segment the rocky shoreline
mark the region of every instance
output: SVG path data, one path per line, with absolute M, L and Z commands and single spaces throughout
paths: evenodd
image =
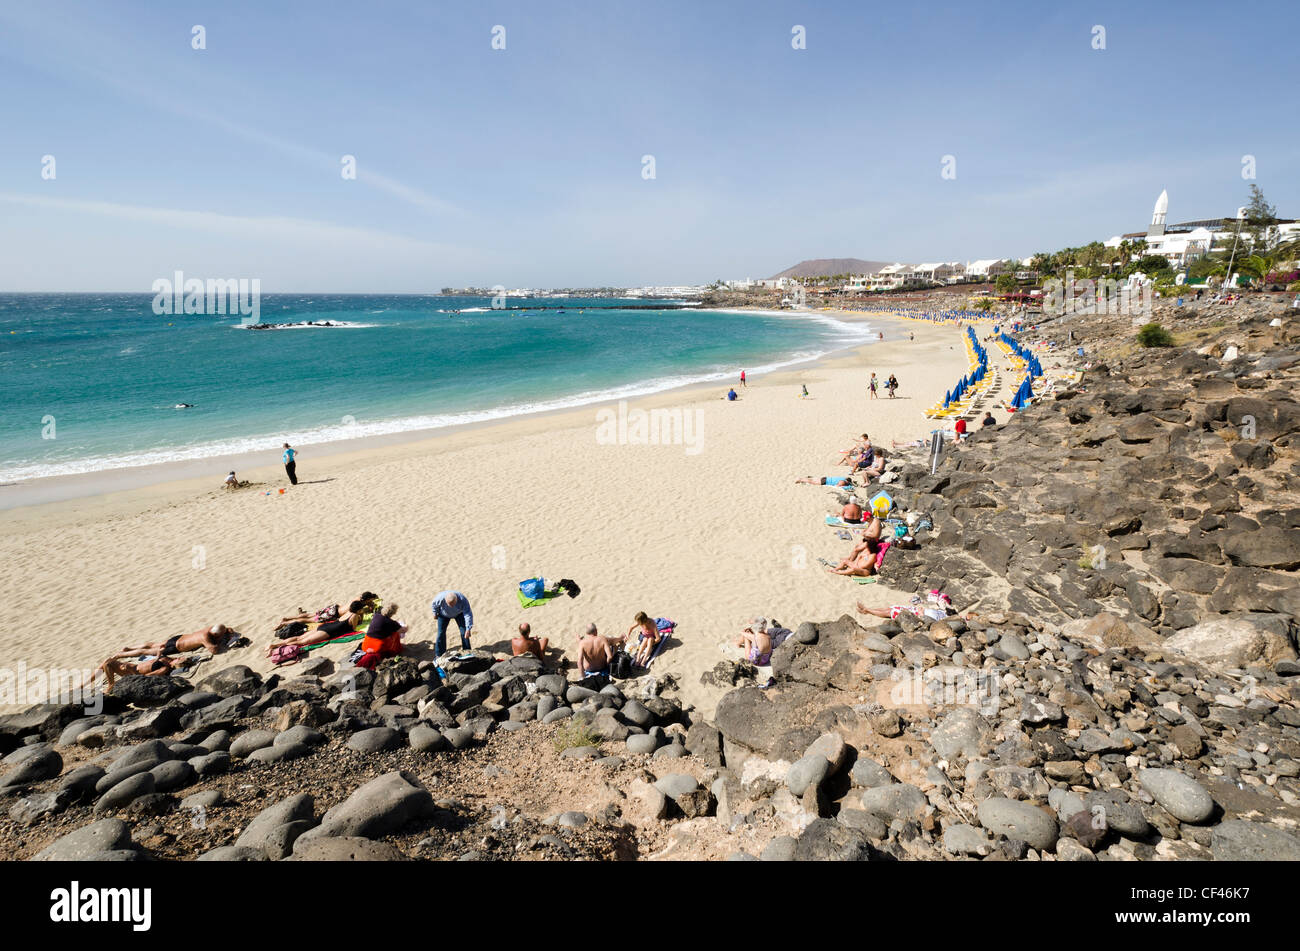
M 1082 316 L 1040 323 L 1040 337 L 1072 335 L 1093 361 L 1076 389 L 1060 391 L 947 453 L 936 472 L 903 452 L 884 478 L 897 503 L 933 526 L 885 558 L 882 581 L 901 591 L 944 590 L 968 618 L 806 622 L 774 653 L 769 684 L 749 664 L 724 662 L 704 676 L 731 687 L 709 719 L 675 700 L 672 679 L 639 678 L 591 690 L 529 658 L 499 659 L 479 650 L 433 662 L 394 658 L 373 673 L 316 659 L 264 679 L 244 666 L 224 669 L 193 685 L 181 678 L 125 677 L 93 717 L 79 704 L 44 705 L 0 719 L 0 841 L 12 858 L 49 860 L 636 859 L 961 860 L 1300 859 L 1300 666 L 1297 662 L 1299 529 L 1300 346 L 1279 308 L 1248 302 L 1228 311 L 1156 311 L 1182 338 L 1173 349 L 1138 350 L 1128 317 Z

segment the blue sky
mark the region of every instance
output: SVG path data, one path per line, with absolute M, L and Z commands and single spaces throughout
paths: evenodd
M 4 3 L 0 23 L 0 290 L 139 290 L 180 268 L 190 277 L 260 277 L 263 291 L 429 292 L 446 285 L 544 286 L 697 282 L 769 275 L 803 258 L 841 256 L 918 261 L 1028 255 L 1144 227 L 1160 189 L 1169 189 L 1171 221 L 1231 213 L 1247 199 L 1241 156 L 1255 155 L 1258 183 L 1283 215 L 1300 217 L 1300 137 L 1285 103 L 1300 83 L 1291 6 L 1261 2 L 1243 16 L 1220 4 L 1103 2 L 931 5 L 768 2 L 314 2 Z M 357 180 L 339 175 L 344 154 L 356 156 Z M 506 50 L 491 49 L 492 27 L 505 26 Z M 939 175 L 945 154 L 956 157 L 956 179 Z M 806 27 L 806 49 L 791 48 L 793 26 Z M 642 155 L 654 155 L 656 178 L 642 179 Z M 206 29 L 205 50 L 190 48 L 195 24 Z M 1092 48 L 1094 25 L 1106 27 L 1106 49 Z M 44 155 L 54 155 L 56 178 L 40 177 Z

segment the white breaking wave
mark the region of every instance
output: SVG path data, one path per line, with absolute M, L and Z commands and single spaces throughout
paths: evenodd
M 7 482 L 197 460 L 220 456 L 274 452 L 268 463 L 278 461 L 281 444 L 286 441 L 298 447 L 375 436 L 440 429 L 469 424 L 497 421 L 530 414 L 566 410 L 602 402 L 639 397 L 691 385 L 735 379 L 740 368 L 716 366 L 697 374 L 664 377 L 547 400 L 510 404 L 497 408 L 327 425 L 305 430 L 227 439 L 183 447 L 167 447 L 51 463 L 21 464 L 0 470 L 0 481 Z M 780 361 L 746 368 L 749 375 L 768 373 L 825 356 L 835 350 L 799 351 Z

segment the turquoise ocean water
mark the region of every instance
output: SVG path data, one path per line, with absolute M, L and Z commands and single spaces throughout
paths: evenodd
M 741 367 L 753 375 L 867 340 L 865 324 L 848 325 L 822 315 L 650 309 L 645 301 L 510 298 L 508 310 L 492 310 L 489 299 L 382 295 L 263 295 L 260 318 L 263 322 L 334 321 L 346 327 L 251 331 L 240 327 L 239 316 L 155 315 L 152 296 L 136 294 L 0 294 L 0 482 L 273 449 L 286 440 L 299 446 L 339 439 L 450 426 L 651 393 L 694 382 L 736 380 Z

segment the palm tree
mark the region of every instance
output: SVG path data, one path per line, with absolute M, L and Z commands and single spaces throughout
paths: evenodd
M 1257 277 L 1262 284 L 1267 281 L 1267 277 L 1273 271 L 1278 259 L 1272 255 L 1253 254 L 1238 263 L 1239 269 Z

